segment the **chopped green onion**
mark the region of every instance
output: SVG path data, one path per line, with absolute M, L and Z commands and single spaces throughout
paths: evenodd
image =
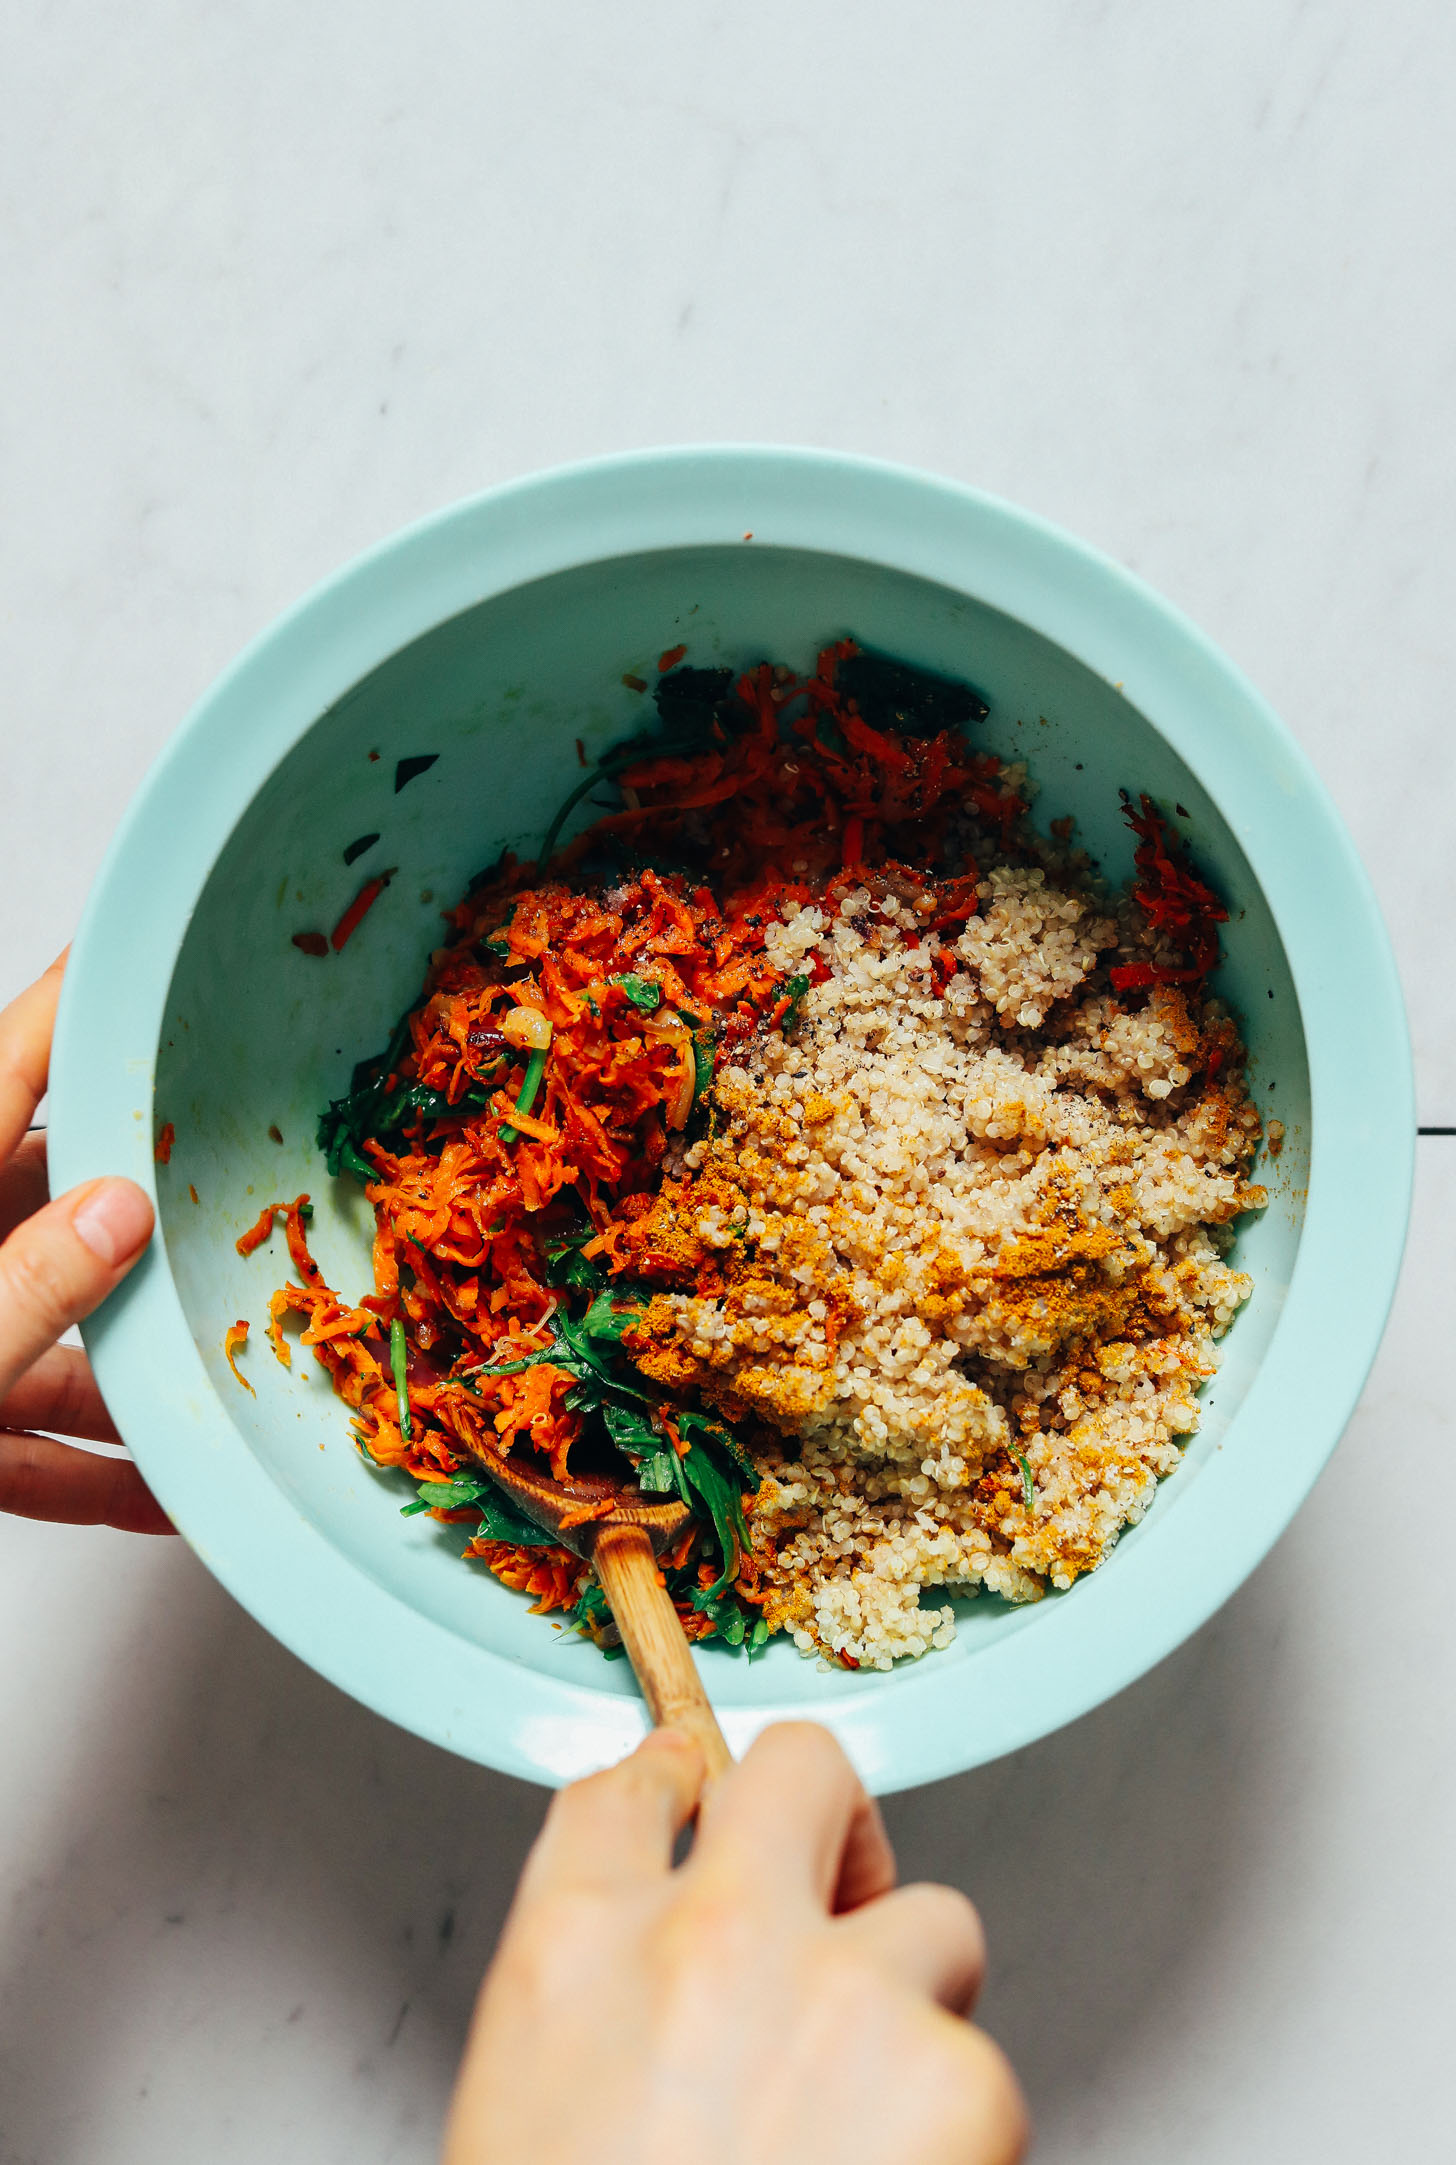
M 695 1064 L 694 1106 L 700 1101 L 712 1083 L 715 1063 L 714 1049 L 711 1032 L 693 1032 L 693 1041 Z
M 411 1441 L 412 1429 L 408 1398 L 406 1337 L 402 1320 L 397 1317 L 391 1322 L 390 1331 L 391 1365 L 398 1402 L 400 1435 L 404 1441 Z
M 1024 1506 L 1028 1513 L 1035 1513 L 1035 1489 L 1031 1469 L 1025 1456 L 1018 1452 L 1014 1454 L 1022 1474 Z
M 529 1115 L 537 1097 L 544 1074 L 549 1048 L 540 1048 L 530 1053 L 521 1089 L 516 1102 L 516 1111 Z M 510 1143 L 517 1139 L 518 1131 L 507 1123 L 499 1130 L 502 1143 Z

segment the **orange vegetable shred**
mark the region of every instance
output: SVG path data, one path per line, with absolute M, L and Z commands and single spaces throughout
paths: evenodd
M 265 1207 L 258 1219 L 235 1243 L 237 1253 L 245 1257 L 251 1254 L 271 1236 L 276 1213 L 287 1206 L 270 1205 Z
M 330 944 L 335 952 L 340 952 L 388 885 L 394 874 L 390 871 L 376 876 L 367 882 L 335 926 L 330 936 Z
M 224 1337 L 224 1349 L 225 1357 L 236 1379 L 249 1394 L 256 1396 L 254 1388 L 242 1374 L 237 1365 L 236 1354 L 247 1341 L 250 1327 L 246 1320 L 240 1319 L 228 1327 Z

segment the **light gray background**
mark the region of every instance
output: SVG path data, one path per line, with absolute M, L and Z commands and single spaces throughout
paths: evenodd
M 1272 697 L 1325 776 L 1374 875 L 1400 954 L 1417 1049 L 1422 1121 L 1456 1124 L 1456 1026 L 1447 992 L 1456 886 L 1451 579 L 1456 357 L 1456 15 L 1439 0 L 1103 0 L 736 0 L 597 0 L 79 5 L 12 0 L 0 39 L 0 775 L 8 998 L 66 939 L 122 804 L 182 713 L 244 640 L 348 555 L 448 499 L 546 463 L 642 443 L 719 438 L 797 440 L 899 457 L 994 489 L 1083 533 L 1188 609 Z M 891 1803 L 905 1870 L 966 1885 L 986 1911 L 994 1958 L 984 2015 L 1023 2071 L 1048 2165 L 1440 2156 L 1450 2137 L 1437 2057 L 1452 2028 L 1453 1631 L 1439 1518 L 1453 1428 L 1444 1386 L 1456 1140 L 1424 1139 L 1407 1273 L 1381 1361 L 1331 1473 L 1263 1570 L 1194 1642 L 1112 1706 L 1007 1763 Z M 0 2160 L 6 2165 L 430 2159 L 469 2004 L 542 1799 L 385 1728 L 268 1642 L 180 1547 L 12 1523 L 1 1527 Z

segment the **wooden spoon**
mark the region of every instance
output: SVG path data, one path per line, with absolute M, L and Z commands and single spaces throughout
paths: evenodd
M 681 1622 L 658 1572 L 658 1556 L 689 1520 L 688 1508 L 679 1499 L 653 1498 L 599 1476 L 559 1482 L 483 1449 L 478 1453 L 492 1479 L 553 1539 L 593 1564 L 655 1725 L 678 1728 L 694 1738 L 702 1750 L 710 1780 L 734 1762 L 705 1692 Z M 583 1519 L 583 1508 L 599 1508 L 610 1499 L 611 1511 Z

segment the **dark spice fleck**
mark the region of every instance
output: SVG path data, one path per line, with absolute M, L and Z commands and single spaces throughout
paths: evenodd
M 380 840 L 380 834 L 376 832 L 357 837 L 345 848 L 342 854 L 345 865 L 351 865 L 354 861 Z
M 317 957 L 327 956 L 329 949 L 328 938 L 321 933 L 314 931 L 295 933 L 292 937 L 292 944 L 305 954 Z

